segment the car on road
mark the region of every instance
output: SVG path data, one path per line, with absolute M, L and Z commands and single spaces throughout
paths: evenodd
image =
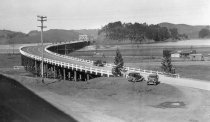
M 134 72 L 130 72 L 129 74 L 128 72 L 127 78 L 129 82 L 138 82 L 145 81 L 144 77 L 141 75 L 139 74 L 141 73 Z
M 158 85 L 160 83 L 159 78 L 160 77 L 156 74 L 151 74 L 146 78 L 148 78 L 147 85 Z
M 105 67 L 103 66 L 107 63 L 105 61 L 97 60 L 96 62 L 95 60 L 93 64 L 94 66 Z

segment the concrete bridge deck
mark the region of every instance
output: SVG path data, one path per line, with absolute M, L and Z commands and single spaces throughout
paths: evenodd
M 51 53 L 44 51 L 44 58 L 46 58 L 62 62 L 67 63 L 73 64 L 85 67 L 91 67 L 95 69 L 104 70 L 111 71 L 112 68 L 110 67 L 101 67 L 95 66 L 91 63 L 86 63 L 79 61 L 74 60 L 67 58 L 56 55 L 54 55 Z M 42 47 L 40 46 L 26 46 L 28 47 L 23 47 L 22 49 L 23 51 L 28 53 L 34 55 L 41 57 L 42 55 Z M 43 47 L 46 48 L 46 45 Z
M 88 80 L 91 78 L 103 76 L 108 77 L 112 76 L 112 66 L 108 65 L 101 67 L 95 66 L 93 65 L 93 61 L 75 58 L 76 57 L 71 57 L 59 54 L 60 53 L 55 53 L 55 50 L 57 50 L 53 47 L 66 45 L 75 49 L 77 48 L 81 48 L 85 46 L 87 42 L 79 41 L 75 42 L 72 42 L 63 44 L 63 43 L 59 44 L 55 44 L 47 45 L 44 46 L 44 71 L 45 77 L 46 77 L 50 76 L 45 74 L 52 74 L 54 78 L 59 78 L 77 81 L 78 80 Z M 41 44 L 36 46 L 30 46 L 22 47 L 20 48 L 20 52 L 22 55 L 22 65 L 25 66 L 26 70 L 28 70 L 33 73 L 40 76 L 41 74 L 41 68 L 42 52 L 42 48 Z M 76 47 L 71 47 L 74 46 Z

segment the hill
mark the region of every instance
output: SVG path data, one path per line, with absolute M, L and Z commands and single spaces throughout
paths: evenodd
M 17 32 L 8 30 L 0 30 L 0 44 L 8 44 L 11 40 L 9 39 L 14 38 L 20 38 L 25 37 L 28 35 L 26 34 L 21 32 Z
M 199 37 L 198 34 L 201 29 L 208 27 L 207 25 L 201 25 L 195 26 L 184 24 L 174 24 L 165 22 L 163 23 L 157 24 L 162 27 L 166 27 L 170 29 L 171 28 L 177 28 L 179 33 L 181 34 L 185 34 L 188 35 L 189 38 L 197 38 Z
M 86 34 L 90 37 L 95 39 L 96 37 L 97 39 L 98 30 L 96 29 L 91 29 L 73 30 L 55 29 L 49 29 L 51 30 L 44 31 L 44 42 L 59 42 L 67 40 L 78 40 L 78 36 L 81 34 Z M 0 44 L 5 44 L 18 43 L 16 44 L 25 43 L 39 43 L 40 41 L 41 34 L 40 31 L 34 30 L 31 31 L 27 34 L 19 32 L 12 31 L 6 30 L 0 30 Z
M 71 30 L 54 29 L 49 29 L 51 30 L 44 31 L 44 42 L 59 42 L 67 40 L 71 41 L 72 40 L 77 40 L 79 35 L 79 33 L 75 31 Z M 12 41 L 14 41 L 16 43 L 39 43 L 40 41 L 41 34 L 40 31 L 32 30 L 34 31 L 32 31 L 27 34 L 29 36 L 21 37 L 13 38 Z

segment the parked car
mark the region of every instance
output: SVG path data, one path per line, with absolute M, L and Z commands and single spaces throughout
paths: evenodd
M 156 74 L 150 74 L 148 77 L 147 85 L 158 85 L 160 83 L 159 78 L 160 77 Z
M 97 60 L 98 61 L 94 61 L 93 65 L 101 67 L 105 67 L 103 66 L 107 63 L 105 61 Z
M 127 78 L 129 82 L 138 82 L 145 81 L 144 77 L 141 75 L 139 75 L 141 74 L 136 72 L 132 72 L 128 74 Z

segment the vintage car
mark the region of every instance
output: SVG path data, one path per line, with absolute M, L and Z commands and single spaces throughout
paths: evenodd
M 129 74 L 128 72 L 127 78 L 129 82 L 140 82 L 145 80 L 143 76 L 141 75 L 139 74 L 141 73 L 134 72 L 130 72 Z
M 105 67 L 103 66 L 107 63 L 105 61 L 97 60 L 96 62 L 95 60 L 93 64 L 94 66 Z
M 159 76 L 156 74 L 150 74 L 148 77 L 147 85 L 158 85 L 160 83 L 159 80 Z

